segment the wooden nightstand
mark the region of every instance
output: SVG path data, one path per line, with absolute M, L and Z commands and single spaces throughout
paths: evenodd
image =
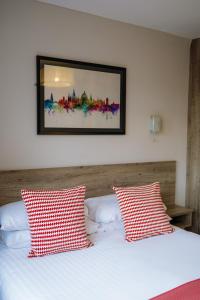
M 167 210 L 167 214 L 172 218 L 171 224 L 172 224 L 179 227 L 184 229 L 192 226 L 192 215 L 193 209 L 187 208 L 180 206 L 175 205 L 174 207 Z

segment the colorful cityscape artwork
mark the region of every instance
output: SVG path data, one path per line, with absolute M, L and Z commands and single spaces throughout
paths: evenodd
M 124 122 L 122 122 L 125 118 L 125 85 L 122 84 L 125 79 L 125 68 L 113 67 L 110 69 L 104 65 L 89 64 L 74 61 L 62 60 L 55 61 L 55 59 L 46 58 L 42 57 L 38 57 L 38 99 L 38 134 L 73 134 L 120 133 L 124 132 Z
M 106 119 L 108 119 L 108 114 L 106 113 L 111 113 L 114 117 L 119 111 L 120 107 L 119 100 L 118 101 L 112 100 L 111 104 L 110 102 L 109 104 L 109 98 L 103 99 L 94 99 L 91 94 L 88 98 L 86 91 L 85 91 L 80 95 L 82 96 L 76 96 L 75 88 L 74 90 L 73 88 L 73 92 L 66 97 L 64 95 L 61 99 L 55 100 L 54 99 L 53 93 L 52 92 L 49 98 L 49 99 L 44 100 L 44 108 L 49 114 L 57 112 L 61 112 L 66 111 L 67 113 L 72 112 L 76 112 L 74 111 L 78 110 L 83 112 L 85 117 L 90 113 L 95 112 L 100 112 L 104 114 L 106 114 Z

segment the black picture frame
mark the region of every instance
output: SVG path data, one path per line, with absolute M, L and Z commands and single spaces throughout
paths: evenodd
M 114 66 L 98 64 L 91 63 L 51 57 L 36 55 L 37 81 L 37 134 L 42 135 L 81 135 L 111 134 L 125 134 L 126 108 L 126 68 Z M 74 68 L 84 70 L 89 70 L 101 72 L 114 73 L 120 75 L 120 113 L 119 128 L 71 128 L 45 127 L 44 91 L 45 88 L 43 84 L 41 84 L 41 69 L 44 69 L 44 65 L 58 66 L 62 66 L 70 68 Z

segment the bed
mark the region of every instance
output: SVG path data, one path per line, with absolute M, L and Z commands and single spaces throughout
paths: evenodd
M 130 244 L 124 240 L 124 232 L 122 228 L 106 232 L 93 233 L 90 237 L 95 246 L 83 250 L 63 253 L 32 259 L 27 259 L 28 248 L 10 249 L 0 243 L 0 300 L 64 300 L 85 300 L 115 300 L 147 300 L 183 284 L 199 278 L 200 274 L 200 236 L 175 227 L 174 233 L 144 239 Z M 175 162 L 158 162 L 152 163 L 118 165 L 51 169 L 7 171 L 0 172 L 0 200 L 2 204 L 15 201 L 19 194 L 19 190 L 25 186 L 33 188 L 52 186 L 60 187 L 84 183 L 88 186 L 88 196 L 110 194 L 112 184 L 129 185 L 149 183 L 153 181 L 159 180 L 161 184 L 161 190 L 165 204 L 169 207 L 173 207 L 175 190 Z
M 200 277 L 200 239 L 198 235 L 187 232 L 181 229 L 177 229 L 174 233 L 168 235 L 149 238 L 133 243 L 124 242 L 123 232 L 116 231 L 108 233 L 93 234 L 91 238 L 94 243 L 94 247 L 79 251 L 58 254 L 30 260 L 27 259 L 27 255 L 28 249 L 8 249 L 2 245 L 0 246 L 1 300 L 61 300 L 65 299 L 76 300 L 92 299 L 99 300 L 134 300 L 145 300 L 149 299 L 175 287 Z

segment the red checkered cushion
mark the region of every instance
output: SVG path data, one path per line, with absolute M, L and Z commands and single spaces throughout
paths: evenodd
M 33 257 L 73 250 L 89 247 L 91 243 L 87 238 L 84 213 L 85 186 L 80 186 L 69 189 L 53 191 L 51 190 L 22 190 L 21 193 L 27 210 L 31 235 L 31 248 L 28 257 Z
M 160 185 L 157 181 L 155 183 L 143 186 L 133 187 L 113 187 L 118 199 L 123 221 L 126 235 L 126 240 L 130 242 L 134 241 L 148 237 L 172 232 L 173 228 L 169 222 L 167 214 L 165 212 L 161 198 L 160 191 Z

